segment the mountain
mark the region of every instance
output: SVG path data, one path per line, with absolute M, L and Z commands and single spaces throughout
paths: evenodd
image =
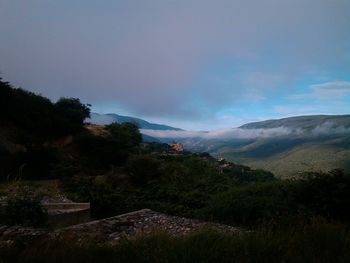
M 91 117 L 86 121 L 95 124 L 104 125 L 113 123 L 114 122 L 121 123 L 130 122 L 135 124 L 139 126 L 139 128 L 143 129 L 158 130 L 164 130 L 181 131 L 182 129 L 169 126 L 161 124 L 157 124 L 148 122 L 142 119 L 137 118 L 128 116 L 124 116 L 115 114 L 105 114 L 91 113 Z
M 278 136 L 266 138 L 257 138 L 238 147 L 230 147 L 230 145 L 216 148 L 211 154 L 224 156 L 228 159 L 237 161 L 256 168 L 260 168 L 269 170 L 281 177 L 289 177 L 297 174 L 302 171 L 328 171 L 332 169 L 339 168 L 350 170 L 350 115 L 330 116 L 322 115 L 316 116 L 305 116 L 286 118 L 245 124 L 239 128 L 246 130 L 252 130 L 263 129 L 267 130 L 285 128 L 300 131 L 283 136 Z
M 102 114 L 92 113 L 89 121 L 96 124 L 108 124 L 114 122 L 132 122 L 137 124 L 142 130 L 144 142 L 163 142 L 167 143 L 178 142 L 182 143 L 186 150 L 197 152 L 207 152 L 216 157 L 222 157 L 234 162 L 271 171 L 279 177 L 292 177 L 302 171 L 327 171 L 337 168 L 341 168 L 350 171 L 350 115 L 324 115 L 302 116 L 293 117 L 249 123 L 243 125 L 239 127 L 207 132 L 190 132 L 165 125 L 150 123 L 142 119 L 114 114 Z
M 142 141 L 148 143 L 149 143 L 153 142 L 160 143 L 162 142 L 158 139 L 154 137 L 146 135 L 147 134 L 142 134 Z
M 250 123 L 241 126 L 237 128 L 227 129 L 204 133 L 194 132 L 192 136 L 178 136 L 177 138 L 169 137 L 155 138 L 165 142 L 171 140 L 181 142 L 187 150 L 201 152 L 205 151 L 216 157 L 223 157 L 234 162 L 250 166 L 254 168 L 260 168 L 272 171 L 276 175 L 280 177 L 290 177 L 295 175 L 302 171 L 327 171 L 337 168 L 341 168 L 350 171 L 350 115 L 316 115 L 314 116 L 302 116 L 294 117 Z M 175 133 L 168 133 L 173 136 Z
M 330 122 L 334 124 L 334 126 L 342 126 L 347 128 L 350 127 L 350 115 L 313 115 L 309 116 L 300 116 L 285 118 L 274 120 L 269 120 L 257 122 L 249 123 L 239 127 L 243 129 L 275 128 L 279 127 L 298 128 L 306 130 L 310 130 L 314 129 L 318 126 L 324 125 L 325 123 Z

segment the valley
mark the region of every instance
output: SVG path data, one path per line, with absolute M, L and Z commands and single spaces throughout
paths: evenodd
M 194 132 L 178 129 L 168 130 L 153 128 L 151 129 L 147 126 L 140 125 L 141 131 L 146 142 L 161 142 L 166 143 L 181 142 L 187 150 L 195 152 L 207 152 L 218 158 L 224 158 L 230 161 L 253 167 L 257 169 L 263 169 L 271 171 L 280 178 L 287 178 L 294 177 L 305 171 L 314 172 L 326 172 L 337 168 L 349 171 L 350 167 L 350 115 L 316 115 L 314 116 L 304 116 L 265 121 L 245 124 L 237 128 L 230 128 L 217 131 L 203 132 Z

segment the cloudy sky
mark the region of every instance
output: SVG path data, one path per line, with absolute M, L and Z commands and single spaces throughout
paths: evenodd
M 116 113 L 135 116 L 187 129 L 197 130 L 233 127 L 250 121 L 304 114 L 350 114 L 350 0 L 342 0 L 94 0 L 0 0 L 0 76 L 13 84 L 49 97 L 54 100 L 62 96 L 77 97 L 93 105 L 93 110 L 100 113 Z

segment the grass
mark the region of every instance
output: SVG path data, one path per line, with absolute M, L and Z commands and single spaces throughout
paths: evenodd
M 72 262 L 76 263 L 83 262 L 114 262 L 119 263 L 126 262 L 130 263 L 137 262 L 167 263 L 224 262 L 240 262 L 244 263 L 255 262 L 267 262 L 271 263 L 278 262 L 294 263 L 315 262 L 322 263 L 335 262 L 350 262 L 350 232 L 347 226 L 336 223 L 330 223 L 320 218 L 314 218 L 307 222 L 296 222 L 282 226 L 271 223 L 262 226 L 252 232 L 248 232 L 240 235 L 231 235 L 210 230 L 204 230 L 187 236 L 171 237 L 164 233 L 156 233 L 150 236 L 140 236 L 130 240 L 124 240 L 113 246 L 99 246 L 93 243 L 84 243 L 79 245 L 73 240 L 68 237 L 52 241 L 41 240 L 23 249 L 13 247 L 0 251 L 4 256 L 0 262 L 36 262 L 67 263 Z
M 28 191 L 35 192 L 37 195 L 49 197 L 56 197 L 62 194 L 61 192 L 59 180 L 18 180 L 20 181 L 15 181 L 1 182 L 0 185 L 0 196 L 2 195 L 6 196 L 12 193 L 16 193 L 17 192 L 21 189 L 27 189 Z

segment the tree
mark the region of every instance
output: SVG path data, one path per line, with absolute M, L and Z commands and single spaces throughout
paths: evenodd
M 129 174 L 130 178 L 133 183 L 141 185 L 144 184 L 150 180 L 157 178 L 160 176 L 160 169 L 159 169 L 161 164 L 159 160 L 156 159 L 151 156 L 145 155 L 135 155 L 130 158 L 129 159 L 127 163 L 126 168 Z
M 73 133 L 81 130 L 84 124 L 84 120 L 90 116 L 90 106 L 92 105 L 86 104 L 82 104 L 78 98 L 60 98 L 54 105 L 61 118 L 62 123 L 61 124 L 61 128 L 69 132 Z
M 142 136 L 140 132 L 139 133 L 139 129 L 135 124 L 131 123 L 124 123 L 120 124 L 116 123 L 113 123 L 107 126 L 107 128 L 111 134 L 111 139 L 118 142 L 118 143 L 126 148 L 131 148 L 139 146 L 139 145 L 142 141 Z

